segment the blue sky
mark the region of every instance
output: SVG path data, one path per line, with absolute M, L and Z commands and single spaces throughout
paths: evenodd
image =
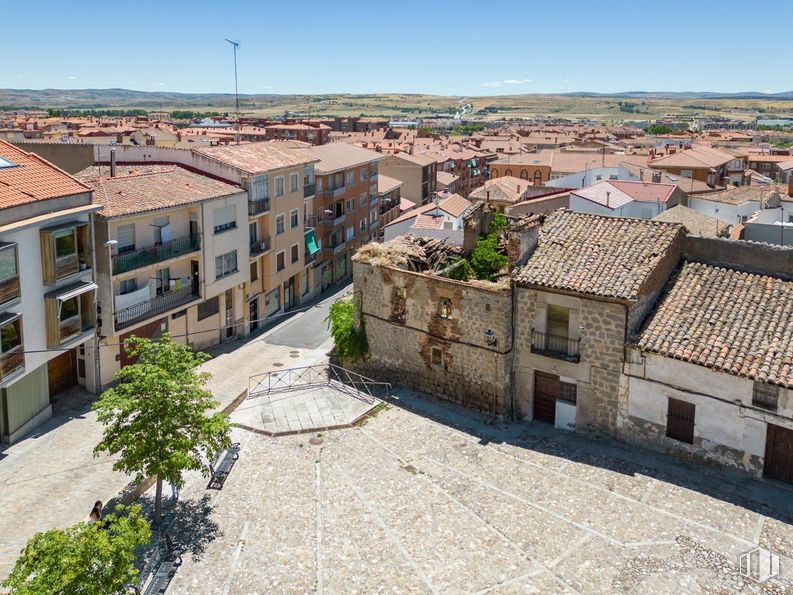
M 785 37 L 783 24 L 793 22 L 793 1 L 772 0 L 761 5 L 764 17 L 752 17 L 752 5 L 734 0 L 580 0 L 475 2 L 466 0 L 340 1 L 239 1 L 169 0 L 34 2 L 7 2 L 3 9 L 6 26 L 1 37 L 0 88 L 125 88 L 150 91 L 233 92 L 232 53 L 224 38 L 239 39 L 242 45 L 238 55 L 240 93 L 324 93 L 409 92 L 456 95 L 482 95 L 584 91 L 793 91 L 793 46 Z

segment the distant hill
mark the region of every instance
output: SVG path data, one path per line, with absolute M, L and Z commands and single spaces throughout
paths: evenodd
M 148 92 L 117 88 L 105 89 L 0 89 L 0 106 L 17 106 L 94 109 L 103 108 L 150 109 L 167 108 L 171 109 L 208 108 L 229 109 L 234 107 L 234 95 L 230 93 L 182 93 L 162 91 Z M 414 98 L 430 98 L 434 101 L 455 102 L 459 97 L 448 97 L 417 94 L 370 94 L 290 95 L 268 94 L 240 94 L 242 109 L 284 106 L 285 109 L 294 104 L 315 103 L 338 103 L 346 100 L 376 102 L 381 99 L 387 102 L 397 97 Z M 515 95 L 511 97 L 546 97 L 553 96 L 585 98 L 623 99 L 627 98 L 671 100 L 712 99 L 740 99 L 793 100 L 793 91 L 769 94 L 757 92 L 724 93 L 702 92 L 658 92 L 630 91 L 618 93 L 579 92 L 556 94 L 535 94 Z M 496 97 L 486 96 L 478 99 L 495 101 Z

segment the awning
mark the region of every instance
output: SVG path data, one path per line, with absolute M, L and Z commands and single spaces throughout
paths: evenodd
M 319 247 L 318 247 L 315 235 L 315 231 L 313 229 L 305 232 L 305 238 L 306 248 L 312 256 L 319 252 Z
M 81 282 L 50 293 L 45 296 L 46 298 L 55 299 L 61 302 L 68 300 L 98 288 L 97 284 L 92 282 Z

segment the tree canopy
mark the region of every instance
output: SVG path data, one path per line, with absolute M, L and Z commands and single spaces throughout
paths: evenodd
M 65 529 L 55 529 L 38 533 L 26 544 L 10 575 L 1 585 L 16 595 L 39 595 L 45 593 L 104 595 L 124 592 L 125 585 L 135 580 L 138 572 L 134 565 L 136 557 L 135 547 L 148 543 L 150 539 L 150 530 L 147 522 L 141 515 L 139 506 L 128 507 L 118 506 L 114 512 L 98 523 L 81 523 Z
M 174 342 L 166 332 L 158 341 L 132 336 L 127 347 L 128 356 L 138 358 L 137 363 L 123 367 L 116 375 L 118 384 L 104 392 L 94 406 L 99 422 L 105 426 L 102 440 L 95 449 L 95 455 L 105 452 L 119 456 L 113 466 L 117 470 L 136 475 L 138 480 L 148 476 L 157 476 L 157 489 L 155 508 L 155 520 L 159 521 L 162 479 L 181 487 L 183 472 L 197 469 L 206 473 L 207 459 L 230 444 L 230 425 L 223 413 L 213 412 L 218 403 L 204 386 L 210 377 L 208 373 L 198 371 L 198 366 L 209 358 L 206 354 L 194 352 L 190 346 Z

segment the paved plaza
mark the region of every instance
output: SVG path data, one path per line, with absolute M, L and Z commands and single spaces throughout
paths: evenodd
M 172 581 L 169 593 L 362 593 L 367 592 L 474 593 L 601 593 L 790 592 L 793 563 L 793 493 L 786 487 L 753 480 L 646 451 L 625 448 L 535 424 L 497 425 L 445 403 L 397 390 L 398 401 L 352 428 L 312 434 L 271 437 L 235 428 L 234 439 L 242 442 L 241 456 L 221 491 L 208 491 L 206 477 L 190 476 L 179 506 L 194 511 L 169 529 L 177 540 L 192 549 Z M 761 585 L 739 574 L 738 556 L 759 545 L 782 555 L 782 575 Z

